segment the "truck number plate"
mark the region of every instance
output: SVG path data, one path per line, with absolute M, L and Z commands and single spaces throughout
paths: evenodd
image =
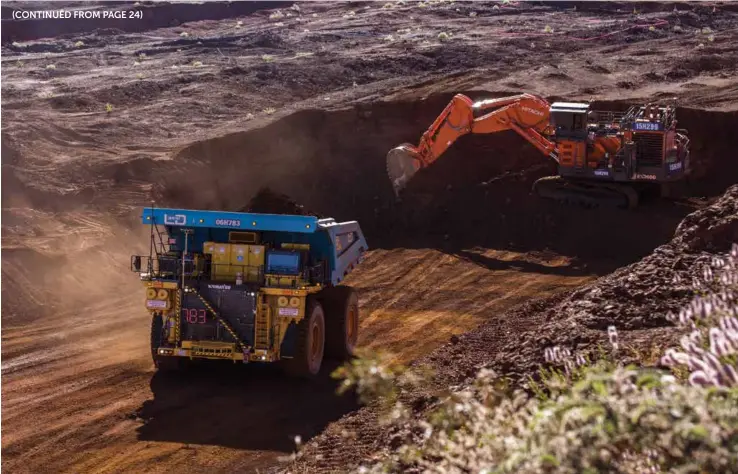
M 167 305 L 167 301 L 159 300 L 147 300 L 146 303 L 147 308 L 164 309 L 166 309 Z
M 184 317 L 189 324 L 207 324 L 207 313 L 205 309 L 183 308 L 182 311 Z
M 634 130 L 651 131 L 660 131 L 663 129 L 661 123 L 643 122 L 635 122 L 634 125 Z
M 281 316 L 291 316 L 295 317 L 299 315 L 299 309 L 297 308 L 286 308 L 282 307 L 284 308 L 279 308 L 278 314 Z
M 241 221 L 236 219 L 216 219 L 214 223 L 218 226 L 241 227 Z

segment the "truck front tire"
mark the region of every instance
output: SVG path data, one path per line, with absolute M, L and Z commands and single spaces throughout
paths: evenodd
M 359 328 L 359 310 L 357 293 L 351 286 L 338 286 L 323 290 L 326 292 L 323 301 L 326 311 L 326 356 L 343 361 L 353 356 L 357 344 Z
M 325 318 L 323 307 L 316 298 L 309 296 L 306 303 L 305 317 L 297 324 L 297 338 L 295 352 L 293 358 L 286 361 L 285 367 L 287 372 L 297 377 L 311 377 L 319 374 L 324 355 L 326 332 Z

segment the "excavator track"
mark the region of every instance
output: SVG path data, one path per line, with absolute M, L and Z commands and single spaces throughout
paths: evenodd
M 638 206 L 638 192 L 631 186 L 626 184 L 598 182 L 586 182 L 567 179 L 560 176 L 549 176 L 537 180 L 533 186 L 533 191 L 541 198 L 555 200 L 567 204 L 580 205 L 586 207 L 615 207 L 632 209 Z

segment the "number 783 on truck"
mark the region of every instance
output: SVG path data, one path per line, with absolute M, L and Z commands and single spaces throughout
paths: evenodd
M 149 254 L 131 256 L 131 270 L 139 274 L 145 288 L 145 306 L 151 315 L 151 352 L 157 370 L 180 370 L 193 359 L 216 359 L 247 363 L 254 362 L 277 362 L 290 374 L 310 377 L 319 373 L 324 357 L 347 360 L 353 353 L 358 339 L 359 317 L 358 295 L 353 288 L 342 283 L 362 260 L 367 250 L 366 240 L 357 221 L 337 222 L 333 218 L 320 219 L 314 216 L 243 213 L 177 209 L 145 208 L 141 220 L 151 228 Z

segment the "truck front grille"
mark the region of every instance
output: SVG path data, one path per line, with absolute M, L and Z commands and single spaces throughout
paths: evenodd
M 218 313 L 220 317 L 226 321 L 240 338 L 242 343 L 249 346 L 253 344 L 254 325 L 256 298 L 252 291 L 241 289 L 237 289 L 229 285 L 204 283 L 200 287 L 199 292 L 213 307 Z M 207 309 L 196 295 L 184 293 L 181 318 L 183 339 L 194 341 L 207 341 L 236 342 L 229 332 L 217 320 Z

